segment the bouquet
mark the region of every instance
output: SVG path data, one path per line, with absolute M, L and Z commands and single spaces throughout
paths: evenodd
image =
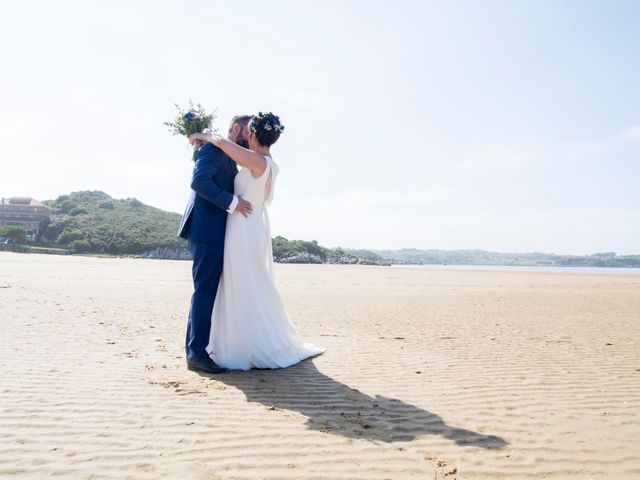
M 189 108 L 186 112 L 179 105 L 175 104 L 178 114 L 172 122 L 163 122 L 168 127 L 170 132 L 174 135 L 182 135 L 188 137 L 194 133 L 201 133 L 205 131 L 211 132 L 215 132 L 211 126 L 216 117 L 215 113 L 207 114 L 199 103 L 195 107 L 191 99 L 189 102 Z M 199 147 L 195 146 L 193 154 L 193 160 L 195 161 Z

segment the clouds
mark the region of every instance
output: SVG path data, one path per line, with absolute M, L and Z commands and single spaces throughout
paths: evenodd
M 307 230 L 313 232 L 314 237 L 322 238 L 325 234 L 321 228 L 315 229 L 313 224 L 317 221 L 332 230 L 343 231 L 351 224 L 383 224 L 391 217 L 402 219 L 402 221 L 424 212 L 435 212 L 445 206 L 447 199 L 451 199 L 455 192 L 451 187 L 440 184 L 432 184 L 422 189 L 404 189 L 395 187 L 375 189 L 362 187 L 335 192 L 325 191 L 315 188 L 313 193 L 298 196 L 298 190 L 281 189 L 282 181 L 279 177 L 277 205 L 273 207 L 275 214 L 279 220 L 299 226 L 300 221 L 307 222 Z M 334 221 L 336 228 L 329 227 Z M 366 228 L 360 232 L 365 234 Z M 337 225 L 344 222 L 342 227 Z
M 324 94 L 320 92 L 304 91 L 296 91 L 288 92 L 282 91 L 278 93 L 278 97 L 286 101 L 296 108 L 305 109 L 312 109 L 318 107 L 318 105 L 328 100 Z
M 535 153 L 505 144 L 492 144 L 479 148 L 477 151 L 464 154 L 464 158 L 455 163 L 457 170 L 467 172 L 475 172 L 494 173 L 525 170 L 535 164 L 539 159 Z
M 640 124 L 636 124 L 638 125 L 633 125 L 624 129 L 620 134 L 620 138 L 626 141 L 635 142 L 640 142 Z
M 595 155 L 603 154 L 610 146 L 609 142 L 599 139 L 600 140 L 585 138 L 577 138 L 579 139 L 570 140 L 566 148 L 566 151 L 569 157 L 575 159 L 580 159 L 591 158 Z
M 24 122 L 21 118 L 13 117 L 5 113 L 0 115 L 0 139 L 11 139 L 15 138 L 19 136 L 24 132 L 25 126 Z

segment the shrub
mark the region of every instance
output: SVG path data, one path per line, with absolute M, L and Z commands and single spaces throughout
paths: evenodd
M 26 231 L 22 228 L 18 226 L 10 225 L 6 225 L 4 226 L 0 226 L 0 236 L 8 238 L 12 243 L 21 243 L 26 241 Z
M 77 207 L 77 204 L 71 200 L 70 199 L 66 199 L 61 202 L 57 203 L 54 204 L 54 213 L 69 213 L 73 208 Z
M 83 253 L 91 251 L 91 245 L 87 240 L 81 239 L 83 240 L 77 240 L 73 241 L 70 245 L 72 249 L 75 253 Z
M 70 210 L 70 215 L 75 216 L 89 213 L 89 211 L 87 208 L 81 207 L 75 207 Z

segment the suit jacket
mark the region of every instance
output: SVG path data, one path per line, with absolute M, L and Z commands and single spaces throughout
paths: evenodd
M 197 241 L 212 242 L 223 244 L 226 225 L 227 211 L 233 200 L 234 179 L 238 171 L 236 163 L 221 150 L 211 143 L 207 143 L 198 151 L 192 177 L 191 186 L 192 192 L 183 216 L 178 232 L 178 236 L 183 238 Z

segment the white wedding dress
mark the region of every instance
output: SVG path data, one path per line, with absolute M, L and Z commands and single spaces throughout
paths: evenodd
M 266 207 L 272 202 L 275 180 L 279 169 L 270 156 L 265 156 L 268 165 L 260 178 L 254 178 L 249 169 L 242 168 L 234 180 L 234 193 L 252 204 L 253 212 L 247 217 L 237 213 L 228 215 L 226 227 L 223 270 L 213 309 L 210 339 L 207 351 L 212 359 L 220 365 L 230 369 L 248 370 L 252 368 L 285 368 L 309 357 L 323 353 L 325 348 L 302 342 L 286 312 L 282 299 L 277 289 L 273 272 L 273 260 L 269 219 Z

